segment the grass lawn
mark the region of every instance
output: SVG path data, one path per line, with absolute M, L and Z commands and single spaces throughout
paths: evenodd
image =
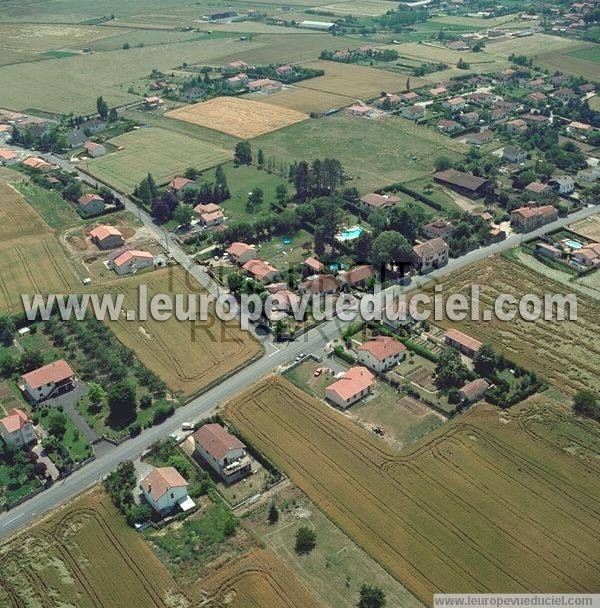
M 0 460 L 0 488 L 2 488 L 0 495 L 0 507 L 7 503 L 11 503 L 26 496 L 41 486 L 40 481 L 36 478 L 31 480 L 27 479 L 26 475 L 19 472 L 18 467 L 12 466 Z
M 399 117 L 392 117 L 380 120 L 372 120 L 339 113 L 322 119 L 312 119 L 260 137 L 253 141 L 253 148 L 262 148 L 267 156 L 272 155 L 289 163 L 301 160 L 311 161 L 316 158 L 334 157 L 339 159 L 347 173 L 353 178 L 344 185 L 357 187 L 362 194 L 394 182 L 405 182 L 430 175 L 434 168 L 433 161 L 436 156 L 446 154 L 455 158 L 467 149 L 464 145 Z
M 99 179 L 124 192 L 130 192 L 148 173 L 152 174 L 158 184 L 165 184 L 176 175 L 183 172 L 188 166 L 203 170 L 230 160 L 233 156 L 231 152 L 217 146 L 167 130 L 156 128 L 146 128 L 129 132 L 110 140 L 111 144 L 124 147 L 119 151 L 81 164 L 80 167 Z
M 83 220 L 70 204 L 61 197 L 57 192 L 45 189 L 29 181 L 24 181 L 13 185 L 22 194 L 26 202 L 38 212 L 50 227 L 60 229 L 83 223 Z
M 419 179 L 413 180 L 407 183 L 406 186 L 417 192 L 425 195 L 442 206 L 442 210 L 448 213 L 456 211 L 461 211 L 460 207 L 454 202 L 451 196 L 447 193 L 443 187 L 435 183 L 431 177 L 424 177 Z M 424 192 L 426 186 L 432 186 L 432 192 Z
M 600 62 L 600 46 L 596 45 L 591 47 L 586 47 L 581 49 L 575 50 L 566 54 L 567 56 L 572 57 L 583 59 L 589 61 Z
M 304 229 L 300 229 L 295 235 L 291 236 L 292 240 L 290 244 L 284 244 L 282 236 L 275 236 L 269 241 L 258 246 L 258 252 L 259 258 L 270 263 L 279 270 L 287 270 L 288 266 L 300 264 L 308 255 L 302 247 L 304 243 L 313 241 L 313 236 Z

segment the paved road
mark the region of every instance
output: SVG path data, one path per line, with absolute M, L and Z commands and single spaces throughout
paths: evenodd
M 183 422 L 198 420 L 210 414 L 218 404 L 227 400 L 265 375 L 276 371 L 289 362 L 301 352 L 319 353 L 329 341 L 338 336 L 341 329 L 348 324 L 337 319 L 323 323 L 318 327 L 308 332 L 297 341 L 283 345 L 274 344 L 269 340 L 270 347 L 261 359 L 246 367 L 229 379 L 177 410 L 174 415 L 162 424 L 144 431 L 141 435 L 104 454 L 69 477 L 10 511 L 0 515 L 0 537 L 9 535 L 38 517 L 98 482 L 124 460 L 136 460 L 151 444 L 173 432 L 179 431 Z M 425 276 L 414 277 L 410 284 L 403 287 L 395 286 L 390 289 L 397 293 L 425 285 L 468 265 L 516 246 L 524 241 L 532 239 L 598 212 L 598 206 L 584 209 L 566 218 L 562 218 L 526 235 L 515 235 L 502 242 L 472 252 Z M 188 270 L 197 269 L 181 249 L 168 242 L 167 249 L 185 257 L 183 266 Z M 192 273 L 204 286 L 203 279 Z M 151 219 L 146 219 L 156 228 Z M 60 159 L 52 158 L 53 163 Z M 132 212 L 137 213 L 137 206 Z

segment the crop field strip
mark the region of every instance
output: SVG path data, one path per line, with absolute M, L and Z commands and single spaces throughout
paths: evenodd
M 562 475 L 544 466 L 537 449 L 525 451 L 498 437 L 503 428 L 495 436 L 479 423 L 493 421 L 493 412 L 483 409 L 483 414 L 471 413 L 458 424 L 452 423 L 413 451 L 400 455 L 384 450 L 366 434 L 325 405 L 310 398 L 281 378 L 272 378 L 236 399 L 226 410 L 234 425 L 277 464 L 358 543 L 420 598 L 427 602 L 435 591 L 529 591 L 547 589 L 571 591 L 593 588 L 594 572 L 600 565 L 600 557 L 594 547 L 600 536 L 596 527 L 600 511 L 598 497 L 567 475 Z M 550 539 L 541 514 L 561 523 L 561 532 Z M 512 478 L 493 461 L 499 457 L 520 472 Z M 576 472 L 593 487 L 590 470 Z M 481 452 L 471 456 L 474 433 Z M 467 469 L 458 476 L 455 462 Z M 449 458 L 449 449 L 465 452 Z M 441 491 L 443 500 L 431 502 Z M 572 524 L 573 516 L 584 530 Z M 555 496 L 555 506 L 546 499 Z M 503 520 L 500 513 L 511 513 Z M 512 500 L 505 499 L 507 489 Z

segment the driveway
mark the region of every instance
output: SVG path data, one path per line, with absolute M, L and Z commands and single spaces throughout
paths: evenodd
M 84 384 L 79 384 L 75 389 L 64 394 L 48 400 L 44 403 L 52 407 L 62 406 L 64 411 L 72 420 L 76 427 L 85 437 L 91 443 L 98 441 L 100 437 L 97 432 L 88 425 L 86 421 L 77 410 L 75 406 L 78 400 L 86 394 L 87 390 Z

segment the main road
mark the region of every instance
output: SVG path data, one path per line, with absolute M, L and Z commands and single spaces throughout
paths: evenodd
M 32 521 L 97 483 L 125 460 L 137 460 L 152 444 L 170 434 L 179 431 L 183 422 L 198 420 L 211 414 L 218 405 L 226 401 L 264 376 L 277 371 L 291 362 L 301 352 L 318 354 L 348 323 L 335 319 L 322 323 L 294 342 L 278 345 L 267 339 L 270 347 L 261 358 L 210 390 L 202 394 L 176 410 L 174 415 L 161 424 L 146 430 L 140 435 L 121 444 L 29 500 L 0 516 L 0 537 L 9 535 L 21 528 L 30 525 Z M 389 288 L 399 293 L 423 286 L 475 262 L 509 249 L 598 212 L 598 206 L 585 208 L 568 217 L 560 219 L 526 235 L 514 235 L 503 241 L 471 252 L 424 276 L 415 276 L 408 285 L 402 287 L 396 286 Z M 157 236 L 171 254 L 206 287 L 214 293 L 215 283 L 170 239 L 165 237 L 164 231 L 154 224 L 149 216 L 142 214 L 141 219 Z M 124 199 L 125 206 L 137 214 L 138 210 L 132 202 Z M 54 163 L 58 159 L 50 158 Z

